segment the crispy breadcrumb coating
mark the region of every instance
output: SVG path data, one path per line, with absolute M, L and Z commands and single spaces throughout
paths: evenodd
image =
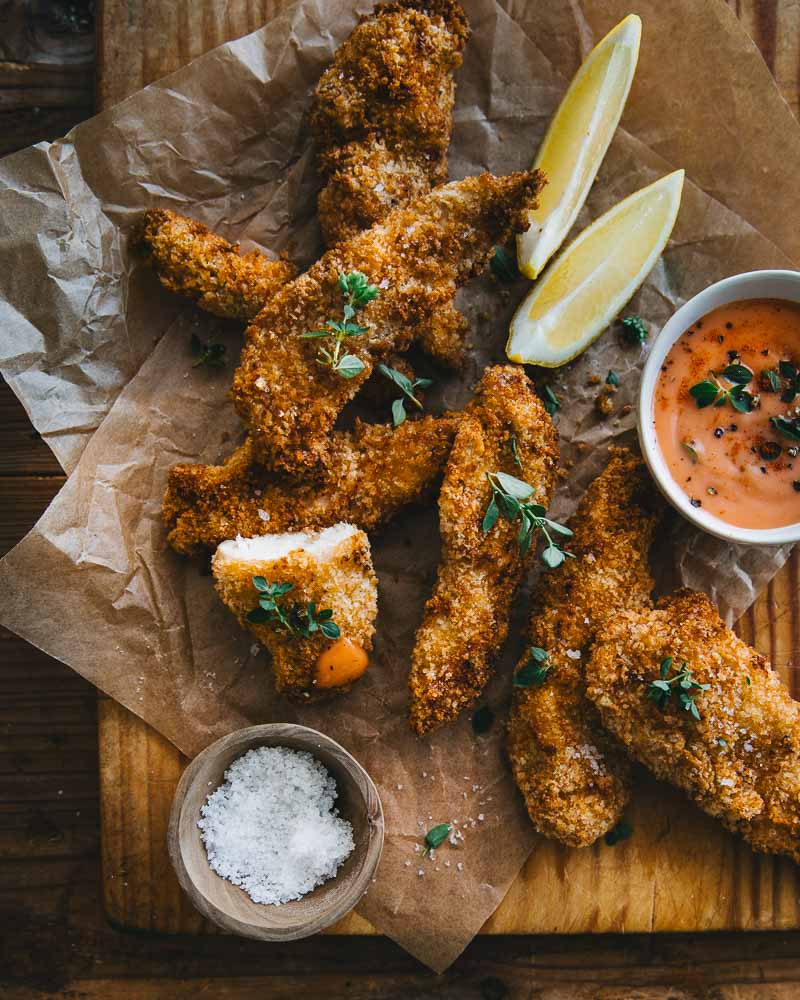
M 233 244 L 214 233 L 201 223 L 166 209 L 153 209 L 146 213 L 137 241 L 145 251 L 161 282 L 167 289 L 195 301 L 204 310 L 218 316 L 246 321 L 255 317 L 278 288 L 292 280 L 297 274 L 296 268 L 287 261 L 270 259 L 256 250 L 240 256 L 238 244 Z
M 454 93 L 453 73 L 460 63 L 470 31 L 463 11 L 456 0 L 401 0 L 377 5 L 373 12 L 365 16 L 340 48 L 316 87 L 308 122 L 318 147 L 318 166 L 326 183 L 319 197 L 318 213 L 326 244 L 331 245 L 348 239 L 386 217 L 391 210 L 416 200 L 446 179 Z
M 596 709 L 586 696 L 584 670 L 594 638 L 605 631 L 606 623 L 624 609 L 648 607 L 653 583 L 646 561 L 660 505 L 641 460 L 626 452 L 619 452 L 590 486 L 569 525 L 575 533 L 566 546 L 575 557 L 543 577 L 534 600 L 529 631 L 529 645 L 547 650 L 550 669 L 541 685 L 515 689 L 507 737 L 508 750 L 514 777 L 522 793 L 533 825 L 539 832 L 571 846 L 589 846 L 618 822 L 630 796 L 630 765 L 623 749 L 602 730 Z M 519 669 L 530 661 L 529 647 L 520 660 Z
M 442 553 L 437 580 L 415 640 L 410 677 L 410 723 L 419 736 L 451 721 L 478 697 L 491 675 L 495 659 L 507 636 L 511 603 L 535 548 L 524 558 L 517 542 L 519 526 L 502 519 L 486 534 L 481 526 L 492 492 L 486 474 L 501 471 L 524 478 L 534 490 L 533 501 L 548 506 L 555 483 L 558 460 L 557 437 L 553 424 L 521 367 L 497 366 L 486 371 L 459 427 L 447 465 L 439 502 Z M 523 469 L 515 463 L 512 438 Z
M 373 569 L 369 542 L 365 533 L 347 524 L 338 524 L 322 532 L 277 535 L 259 539 L 239 539 L 222 543 L 212 559 L 212 571 L 220 598 L 236 616 L 241 626 L 249 630 L 269 651 L 277 690 L 291 699 L 305 701 L 324 692 L 316 690 L 315 668 L 318 658 L 333 642 L 318 630 L 306 637 L 301 634 L 292 635 L 270 623 L 255 624 L 247 620 L 247 614 L 258 606 L 260 595 L 253 583 L 253 576 L 262 576 L 270 583 L 291 583 L 293 588 L 280 600 L 283 607 L 298 602 L 303 609 L 311 601 L 318 612 L 330 609 L 342 635 L 367 651 L 371 650 L 377 607 L 377 578 Z M 325 690 L 340 693 L 348 689 L 348 685 Z
M 654 775 L 683 789 L 705 811 L 720 820 L 729 830 L 741 834 L 757 852 L 785 854 L 800 864 L 800 703 L 795 702 L 764 656 L 752 649 L 725 626 L 711 600 L 704 594 L 683 590 L 659 602 L 655 610 L 628 611 L 609 625 L 597 643 L 587 669 L 588 694 L 598 707 L 604 725 Z M 660 679 L 660 666 L 666 657 L 674 658 L 667 676 L 673 676 L 685 661 L 694 681 L 709 685 L 708 691 L 691 690 L 700 719 L 682 707 L 676 691 L 662 709 L 647 695 L 650 683 Z
M 450 306 L 457 288 L 485 267 L 495 245 L 524 228 L 542 182 L 539 172 L 522 172 L 505 177 L 482 174 L 438 188 L 409 208 L 395 210 L 383 223 L 326 253 L 309 271 L 277 292 L 248 331 L 240 366 L 234 375 L 232 395 L 238 412 L 254 434 L 264 463 L 292 472 L 312 471 L 325 461 L 328 436 L 338 415 L 371 373 L 374 364 L 411 345 L 418 327 L 429 328 L 439 311 Z M 324 328 L 328 320 L 342 317 L 343 300 L 338 275 L 360 270 L 380 289 L 380 296 L 359 311 L 356 320 L 367 331 L 346 340 L 347 353 L 357 356 L 365 367 L 353 378 L 344 378 L 319 362 L 320 339 L 303 339 L 306 333 Z
M 213 548 L 226 539 L 294 530 L 322 528 L 345 519 L 368 531 L 391 519 L 402 507 L 428 496 L 444 466 L 453 438 L 457 420 L 456 416 L 428 417 L 407 421 L 398 428 L 357 422 L 352 432 L 335 432 L 331 437 L 331 459 L 321 483 L 286 483 L 256 461 L 250 437 L 222 466 L 177 465 L 170 471 L 163 509 L 169 544 L 179 553 L 190 555 L 204 548 Z

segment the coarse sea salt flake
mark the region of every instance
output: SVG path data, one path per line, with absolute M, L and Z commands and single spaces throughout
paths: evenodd
M 308 752 L 281 747 L 260 747 L 249 751 L 233 762 L 225 773 L 223 784 L 210 794 L 202 808 L 198 823 L 211 867 L 221 876 L 244 889 L 255 902 L 278 905 L 301 897 L 332 877 L 354 849 L 353 831 L 350 823 L 339 816 L 334 804 L 337 794 L 336 783 L 325 767 Z

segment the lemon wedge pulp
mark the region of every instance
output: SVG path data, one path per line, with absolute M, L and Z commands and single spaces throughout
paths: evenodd
M 616 205 L 584 230 L 550 266 L 519 307 L 512 320 L 506 350 L 509 360 L 549 367 L 557 367 L 574 358 L 596 339 L 633 295 L 652 268 L 668 240 L 678 213 L 685 171 L 678 170 L 641 189 Z
M 517 241 L 518 265 L 522 273 L 532 279 L 536 278 L 554 252 L 558 249 L 580 211 L 617 127 L 630 89 L 637 63 L 641 33 L 641 21 L 637 15 L 629 15 L 598 43 L 586 58 L 573 79 L 550 125 L 533 165 L 545 172 L 547 184 L 539 198 L 539 207 L 531 213 L 531 226 Z

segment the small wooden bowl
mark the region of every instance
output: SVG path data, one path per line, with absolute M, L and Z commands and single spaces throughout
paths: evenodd
M 191 761 L 177 787 L 172 806 L 168 831 L 169 854 L 180 884 L 198 910 L 226 931 L 259 940 L 284 941 L 306 937 L 330 926 L 351 910 L 367 890 L 380 859 L 384 836 L 384 818 L 378 790 L 365 770 L 342 746 L 318 731 L 296 724 L 270 724 L 244 728 L 218 740 Z M 281 746 L 311 752 L 329 771 L 337 782 L 338 796 L 336 802 L 340 815 L 352 824 L 356 848 L 335 876 L 301 899 L 278 905 L 257 904 L 239 887 L 219 876 L 210 866 L 197 824 L 207 796 L 223 782 L 224 773 L 233 761 L 251 749 L 263 746 Z

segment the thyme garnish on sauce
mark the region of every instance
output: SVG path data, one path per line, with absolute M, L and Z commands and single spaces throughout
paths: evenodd
M 297 601 L 290 605 L 283 601 L 285 596 L 294 589 L 291 583 L 270 583 L 262 576 L 253 576 L 252 581 L 254 586 L 259 593 L 259 605 L 247 614 L 246 619 L 253 624 L 272 624 L 276 632 L 286 632 L 293 638 L 298 636 L 306 638 L 318 631 L 328 638 L 337 639 L 341 636 L 339 626 L 332 620 L 334 611 L 327 609 L 317 611 L 314 601 L 303 606 Z
M 529 500 L 535 490 L 528 483 L 502 472 L 486 473 L 493 494 L 482 521 L 482 531 L 487 534 L 496 524 L 501 514 L 509 522 L 520 521 L 520 528 L 517 539 L 522 556 L 528 552 L 534 532 L 541 531 L 547 543 L 541 554 L 542 562 L 550 568 L 557 568 L 571 555 L 554 542 L 550 532 L 569 537 L 573 534 L 570 529 L 546 517 L 546 508 Z
M 376 285 L 370 284 L 366 276 L 357 270 L 348 274 L 340 273 L 338 277 L 338 286 L 345 300 L 342 320 L 327 320 L 324 329 L 307 332 L 301 335 L 301 339 L 313 339 L 324 338 L 331 342 L 331 347 L 321 346 L 317 355 L 318 363 L 329 368 L 344 379 L 354 378 L 364 370 L 365 364 L 355 355 L 342 353 L 345 339 L 364 334 L 369 329 L 352 321 L 358 310 L 378 297 L 380 293 Z
M 532 646 L 530 650 L 530 657 L 527 663 L 517 670 L 513 679 L 513 687 L 528 688 L 534 686 L 539 686 L 543 683 L 552 667 L 546 650 L 540 647 Z
M 667 657 L 662 661 L 660 669 L 660 679 L 650 683 L 647 690 L 647 697 L 656 703 L 657 707 L 663 712 L 672 699 L 676 698 L 681 707 L 699 721 L 701 717 L 695 702 L 695 692 L 704 691 L 710 689 L 710 684 L 702 684 L 694 680 L 692 676 L 692 671 L 687 665 L 686 661 L 681 661 L 680 669 L 670 678 L 669 674 L 673 664 L 673 657 Z
M 698 408 L 704 408 L 712 404 L 716 407 L 724 406 L 727 401 L 738 412 L 747 413 L 754 409 L 758 400 L 744 387 L 752 381 L 754 374 L 750 368 L 740 364 L 732 364 L 723 369 L 722 376 L 732 385 L 728 387 L 722 385 L 714 371 L 709 372 L 710 377 L 692 386 L 689 391 Z
M 405 397 L 419 409 L 423 410 L 423 404 L 414 394 L 415 390 L 429 387 L 433 384 L 433 380 L 428 378 L 415 379 L 413 382 L 401 372 L 383 364 L 379 364 L 378 368 L 381 373 L 400 388 Z M 405 399 L 402 397 L 393 401 L 391 409 L 394 428 L 400 426 L 406 420 Z

